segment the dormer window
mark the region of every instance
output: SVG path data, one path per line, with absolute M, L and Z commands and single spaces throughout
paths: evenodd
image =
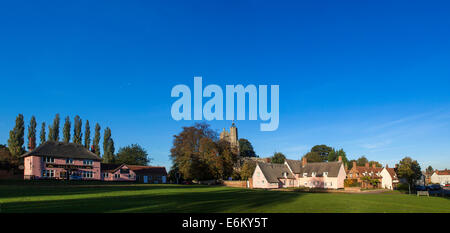
M 303 173 L 303 177 L 308 177 L 308 173 Z
M 288 174 L 287 172 L 283 172 L 282 175 L 283 177 L 287 178 Z
M 312 177 L 315 177 L 316 176 L 316 172 L 312 172 Z
M 73 164 L 73 159 L 66 159 L 66 164 Z
M 326 178 L 328 176 L 328 172 L 325 172 L 323 173 Z
M 48 163 L 54 163 L 54 158 L 52 157 L 43 157 L 42 160 L 43 158 L 43 162 Z

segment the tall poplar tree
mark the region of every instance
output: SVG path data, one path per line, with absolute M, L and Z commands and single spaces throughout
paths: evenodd
M 29 141 L 28 145 L 28 149 L 30 150 L 34 150 L 36 147 L 36 125 L 37 127 L 36 119 L 33 115 L 32 117 L 30 123 L 28 127 L 28 141 Z
M 105 163 L 114 163 L 114 142 L 111 137 L 111 131 L 109 127 L 107 127 L 104 132 L 103 141 L 103 148 L 104 152 L 103 159 Z
M 54 119 L 53 124 L 49 133 L 49 139 L 52 141 L 59 141 L 60 117 L 57 113 Z
M 99 124 L 97 123 L 95 127 L 95 133 L 93 141 L 93 145 L 94 153 L 100 156 L 100 145 L 101 132 L 101 128 Z
M 70 131 L 71 129 L 71 125 L 70 118 L 68 115 L 65 119 L 65 121 L 63 129 L 63 142 L 68 143 L 70 142 L 71 135 Z
M 40 143 L 41 145 L 46 142 L 46 126 L 45 122 L 43 122 L 41 127 L 40 136 Z
M 77 115 L 74 119 L 74 133 L 73 142 L 76 144 L 82 144 L 82 122 L 81 118 Z
M 25 129 L 23 115 L 19 114 L 16 119 L 15 123 L 15 127 L 9 132 L 8 146 L 10 153 L 13 158 L 13 159 L 18 160 L 19 156 L 23 154 L 25 151 L 23 144 L 24 146 L 24 131 Z
M 89 122 L 90 121 L 86 120 L 85 129 L 85 134 L 84 138 L 85 136 L 84 144 L 85 148 L 89 149 L 90 145 L 90 127 Z

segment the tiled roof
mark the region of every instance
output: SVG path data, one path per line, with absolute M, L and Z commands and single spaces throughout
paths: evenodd
M 440 170 L 438 170 L 436 171 L 437 175 L 450 175 L 450 170 L 445 169 L 445 170 L 438 171 Z
M 158 167 L 146 166 L 130 165 L 126 165 L 126 166 L 138 175 L 150 175 L 148 176 L 155 175 L 160 175 L 165 176 L 167 175 L 166 168 L 164 167 Z
M 397 176 L 394 168 L 386 168 L 386 169 L 390 175 L 394 180 L 398 180 L 398 177 Z
M 302 166 L 302 162 L 297 160 L 286 160 L 287 163 L 292 170 L 295 174 L 300 174 L 301 178 L 305 172 L 309 177 L 313 175 L 311 174 L 314 172 L 316 176 L 321 177 L 319 176 L 323 176 L 324 172 L 328 172 L 328 177 L 337 177 L 339 173 L 339 171 L 342 165 L 342 162 L 324 162 L 308 163 L 304 166 Z
M 78 144 L 70 143 L 58 142 L 48 141 L 35 149 L 22 155 L 21 157 L 36 156 L 46 156 L 58 158 L 86 159 L 98 161 L 102 159 L 87 149 L 83 146 Z
M 101 163 L 101 171 L 104 172 L 114 172 L 121 167 L 122 167 L 123 164 L 113 164 Z
M 293 174 L 291 173 L 289 169 L 285 164 L 281 164 L 265 163 L 257 162 L 257 164 L 260 168 L 264 176 L 270 184 L 271 183 L 277 183 L 279 182 L 278 178 L 284 178 L 283 173 L 287 173 L 287 178 L 291 179 L 295 178 Z

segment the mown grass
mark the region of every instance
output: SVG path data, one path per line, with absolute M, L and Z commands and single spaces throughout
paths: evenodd
M 217 186 L 148 185 L 141 184 L 65 183 L 32 183 L 22 182 L 20 183 L 0 183 L 0 212 L 5 213 L 158 213 L 312 213 L 420 213 L 443 212 L 450 213 L 450 199 L 439 197 L 419 197 L 412 195 L 393 193 L 371 194 L 314 193 L 282 192 L 233 188 Z

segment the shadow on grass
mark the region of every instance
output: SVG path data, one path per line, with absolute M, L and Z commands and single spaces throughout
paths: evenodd
M 217 187 L 213 187 L 209 189 L 207 187 L 203 189 L 185 190 L 179 189 L 174 192 L 166 192 L 162 189 L 155 193 L 128 194 L 124 196 L 107 197 L 63 200 L 26 201 L 3 203 L 0 210 L 4 213 L 97 213 L 113 212 L 118 213 L 124 212 L 141 213 L 209 213 L 232 212 L 260 212 L 266 206 L 270 206 L 280 203 L 285 203 L 302 195 L 298 193 L 270 192 L 259 190 L 251 190 Z

